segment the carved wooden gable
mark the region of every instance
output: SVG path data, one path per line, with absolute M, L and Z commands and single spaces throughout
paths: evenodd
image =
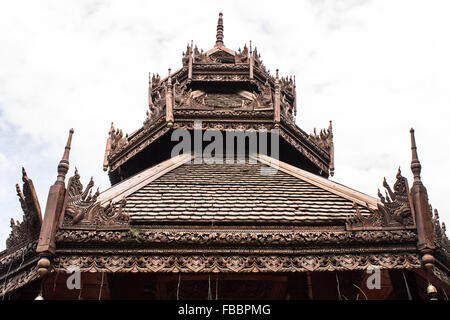
M 17 183 L 16 188 L 17 192 L 22 209 L 24 213 L 22 222 L 11 220 L 11 232 L 9 237 L 6 242 L 8 252 L 9 251 L 15 250 L 30 243 L 38 238 L 42 222 L 41 210 L 34 186 L 32 180 L 28 177 L 24 168 L 22 168 L 23 192 Z

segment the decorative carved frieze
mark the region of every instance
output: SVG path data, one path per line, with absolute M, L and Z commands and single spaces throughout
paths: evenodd
M 207 130 L 207 129 L 212 130 L 226 131 L 227 130 L 243 130 L 241 131 L 254 130 L 256 131 L 261 130 L 269 131 L 273 128 L 271 124 L 263 123 L 244 123 L 222 122 L 202 122 L 202 129 Z M 194 122 L 176 122 L 173 127 L 175 129 L 182 128 L 190 130 L 194 129 Z
M 330 245 L 382 243 L 411 243 L 416 241 L 416 234 L 412 231 L 407 230 L 391 231 L 361 231 L 357 232 L 337 231 L 293 231 L 289 232 L 277 231 L 270 232 L 254 231 L 221 231 L 217 230 L 207 231 L 157 230 L 149 230 L 135 231 L 132 233 L 125 231 L 100 231 L 94 232 L 82 230 L 62 230 L 57 233 L 56 238 L 57 242 L 76 243 L 102 243 L 106 244 L 121 243 L 134 243 L 138 237 L 141 244 L 214 245 L 255 245 L 259 246 L 272 245 Z
M 335 255 L 307 255 L 303 256 L 287 255 L 273 255 L 267 256 L 251 255 L 135 255 L 107 256 L 103 255 L 75 256 L 60 256 L 55 258 L 54 262 L 55 268 L 59 271 L 66 271 L 73 265 L 78 266 L 82 272 L 177 272 L 212 273 L 222 272 L 226 273 L 275 272 L 336 271 L 364 270 L 371 266 L 377 266 L 382 269 L 416 269 L 421 267 L 420 258 L 416 253 L 399 253 L 397 254 L 359 254 L 353 255 L 349 254 Z
M 217 71 L 221 71 L 222 73 L 229 74 L 227 73 L 234 74 L 247 74 L 248 72 L 249 65 L 247 64 L 217 64 L 211 63 L 209 64 L 195 64 L 193 68 L 195 72 L 202 73 L 217 73 Z
M 15 250 L 20 247 L 26 245 L 35 240 L 39 237 L 42 221 L 41 211 L 39 203 L 32 180 L 28 177 L 24 168 L 22 168 L 23 193 L 18 184 L 16 184 L 16 189 L 23 212 L 23 220 L 22 222 L 11 220 L 11 232 L 6 242 L 6 247 L 8 252 Z
M 212 74 L 194 74 L 193 76 L 193 80 L 204 81 L 231 81 L 235 82 L 242 81 L 249 81 L 249 76 L 247 75 L 234 74 L 232 75 Z
M 244 110 L 240 109 L 220 109 L 210 110 L 188 109 L 178 109 L 174 111 L 178 119 L 182 119 L 182 123 L 185 120 L 190 120 L 193 124 L 193 120 L 203 119 L 218 123 L 223 122 L 224 119 L 231 121 L 236 124 L 245 124 L 244 119 L 245 121 L 256 120 L 265 120 L 271 122 L 271 128 L 273 127 L 273 123 L 270 121 L 273 116 L 273 111 Z M 239 116 L 242 121 L 235 121 L 234 118 Z M 214 118 L 214 121 L 209 120 Z

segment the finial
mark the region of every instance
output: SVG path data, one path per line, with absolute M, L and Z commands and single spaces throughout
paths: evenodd
M 276 69 L 276 80 L 279 80 L 279 69 Z
M 171 85 L 172 83 L 171 74 L 171 70 L 169 67 L 168 72 L 168 85 Z
M 412 127 L 410 131 L 411 137 L 411 146 L 412 154 L 411 169 L 413 173 L 414 177 L 414 182 L 420 182 L 421 178 L 420 177 L 421 169 L 421 165 L 419 161 L 417 153 L 417 149 L 415 139 L 414 130 Z
M 223 32 L 224 28 L 223 23 L 223 16 L 222 12 L 220 12 L 217 26 L 216 41 L 216 47 L 219 46 L 224 46 L 223 37 Z
M 64 184 L 65 177 L 68 171 L 69 167 L 69 156 L 71 147 L 72 137 L 72 136 L 74 132 L 73 127 L 69 132 L 69 136 L 67 142 L 63 156 L 59 163 L 58 168 L 58 174 L 56 183 L 60 183 Z
M 22 167 L 22 179 L 25 183 L 25 177 L 26 179 L 27 175 L 26 171 L 24 167 Z

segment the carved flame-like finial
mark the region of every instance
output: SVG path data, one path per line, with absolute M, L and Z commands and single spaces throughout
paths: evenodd
M 222 12 L 220 12 L 217 26 L 216 41 L 216 47 L 219 46 L 224 46 L 223 37 L 224 37 L 223 32 L 224 28 L 223 23 L 223 16 Z
M 414 177 L 414 182 L 420 182 L 421 180 L 420 176 L 421 170 L 421 165 L 418 158 L 417 149 L 415 139 L 414 130 L 412 127 L 410 131 L 411 137 L 411 146 L 412 154 L 411 169 L 413 173 Z

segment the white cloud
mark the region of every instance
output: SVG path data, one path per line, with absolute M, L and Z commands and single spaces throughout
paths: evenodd
M 446 182 L 450 177 L 446 167 L 450 152 L 446 139 L 450 101 L 450 46 L 448 39 L 450 4 L 446 1 L 324 1 L 280 1 L 274 6 L 272 1 L 185 2 L 113 1 L 4 1 L 0 3 L 0 110 L 0 153 L 9 165 L 0 167 L 1 205 L 5 212 L 0 219 L 0 249 L 9 233 L 9 217 L 21 218 L 22 214 L 14 190 L 15 183 L 20 182 L 20 168 L 23 164 L 35 183 L 41 204 L 44 210 L 48 189 L 56 178 L 56 167 L 63 150 L 69 128 L 75 128 L 71 158 L 72 169 L 76 164 L 85 182 L 92 175 L 102 190 L 108 187 L 107 175 L 101 170 L 106 137 L 111 121 L 129 133 L 142 125 L 147 107 L 147 77 L 149 71 L 165 75 L 170 66 L 174 71 L 181 66 L 181 53 L 192 38 L 199 48 L 208 49 L 214 45 L 217 13 L 223 10 L 225 27 L 225 44 L 234 50 L 252 39 L 267 67 L 272 70 L 279 68 L 282 74 L 296 74 L 299 104 L 298 125 L 308 132 L 328 125 L 328 120 L 333 120 L 335 142 L 336 172 L 334 180 L 374 196 L 384 177 L 393 182 L 399 164 L 411 183 L 409 128 L 415 127 L 419 154 L 423 167 L 423 180 L 428 189 L 431 204 L 440 210 L 441 219 L 450 223 L 450 205 L 446 200 Z

